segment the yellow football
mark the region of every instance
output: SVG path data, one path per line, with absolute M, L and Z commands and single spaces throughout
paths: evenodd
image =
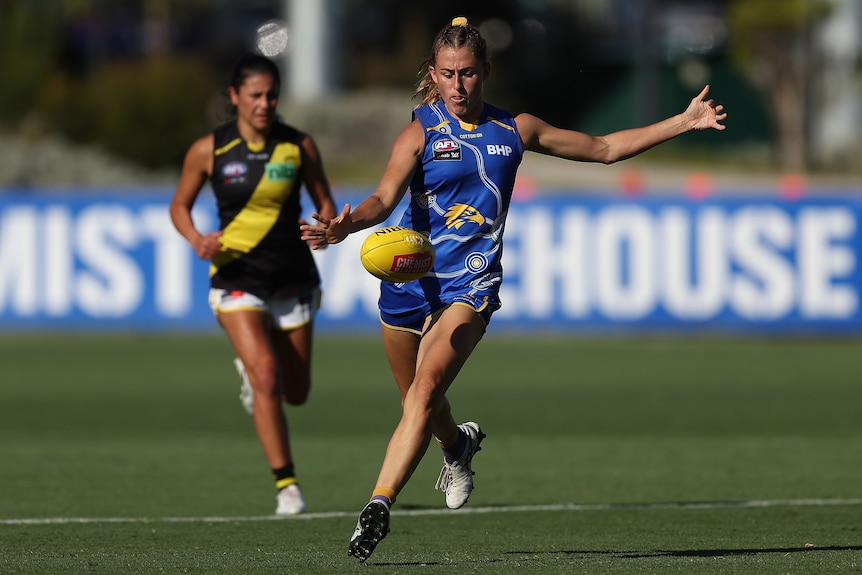
M 413 281 L 422 277 L 430 271 L 435 261 L 435 250 L 429 239 L 424 235 L 414 230 L 400 226 L 388 226 L 374 231 L 363 242 L 360 252 L 361 263 L 368 272 L 381 280 L 398 283 Z

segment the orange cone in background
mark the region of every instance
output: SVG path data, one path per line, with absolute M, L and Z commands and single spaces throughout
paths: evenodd
M 645 188 L 645 179 L 642 172 L 636 167 L 627 167 L 620 173 L 620 189 L 624 195 L 633 197 L 642 195 Z
M 804 176 L 800 174 L 785 174 L 779 180 L 778 185 L 778 189 L 780 197 L 786 200 L 797 200 L 803 197 L 807 188 L 807 182 Z
M 535 180 L 527 176 L 522 176 L 518 175 L 516 178 L 513 191 L 513 200 L 518 201 L 527 201 L 533 198 L 537 193 L 539 187 Z
M 687 176 L 684 185 L 684 193 L 691 199 L 699 200 L 704 199 L 712 193 L 713 189 L 713 184 L 711 176 L 705 172 L 693 172 Z

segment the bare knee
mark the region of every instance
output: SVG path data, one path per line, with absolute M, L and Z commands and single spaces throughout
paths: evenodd
M 424 413 L 425 417 L 429 418 L 441 408 L 441 403 L 445 403 L 445 396 L 439 382 L 435 378 L 421 377 L 416 378 L 410 387 L 402 402 L 402 406 L 405 411 L 416 411 Z
M 277 364 L 273 361 L 266 359 L 262 359 L 255 362 L 251 365 L 246 365 L 246 370 L 251 383 L 256 395 L 263 397 L 278 397 L 279 393 L 278 388 L 278 375 Z

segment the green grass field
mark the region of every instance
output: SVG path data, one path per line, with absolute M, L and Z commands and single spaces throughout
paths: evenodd
M 644 573 L 821 574 L 862 573 L 862 342 L 858 339 L 587 338 L 489 337 L 481 344 L 449 394 L 457 419 L 478 421 L 489 436 L 474 463 L 476 490 L 464 510 L 447 511 L 441 493 L 433 490 L 441 457 L 433 447 L 396 504 L 391 533 L 364 567 L 345 554 L 357 515 L 370 494 L 388 437 L 399 416 L 399 400 L 376 335 L 363 339 L 318 338 L 314 390 L 309 405 L 288 409 L 299 476 L 311 513 L 298 518 L 273 519 L 274 489 L 249 419 L 237 400 L 238 383 L 223 336 L 3 336 L 0 340 L 0 574 L 67 573 L 335 574 L 340 573 L 482 574 L 527 573 L 639 574 Z

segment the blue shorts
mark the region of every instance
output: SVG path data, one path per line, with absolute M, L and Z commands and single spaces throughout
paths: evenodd
M 448 302 L 435 298 L 420 297 L 397 287 L 398 284 L 382 281 L 381 286 L 381 294 L 379 300 L 380 319 L 382 324 L 393 329 L 412 332 L 421 335 L 424 326 L 427 318 L 438 314 L 452 305 L 464 305 L 472 309 L 479 314 L 486 327 L 490 322 L 492 314 L 500 307 L 499 300 L 489 294 L 479 297 L 468 295 L 452 296 Z

